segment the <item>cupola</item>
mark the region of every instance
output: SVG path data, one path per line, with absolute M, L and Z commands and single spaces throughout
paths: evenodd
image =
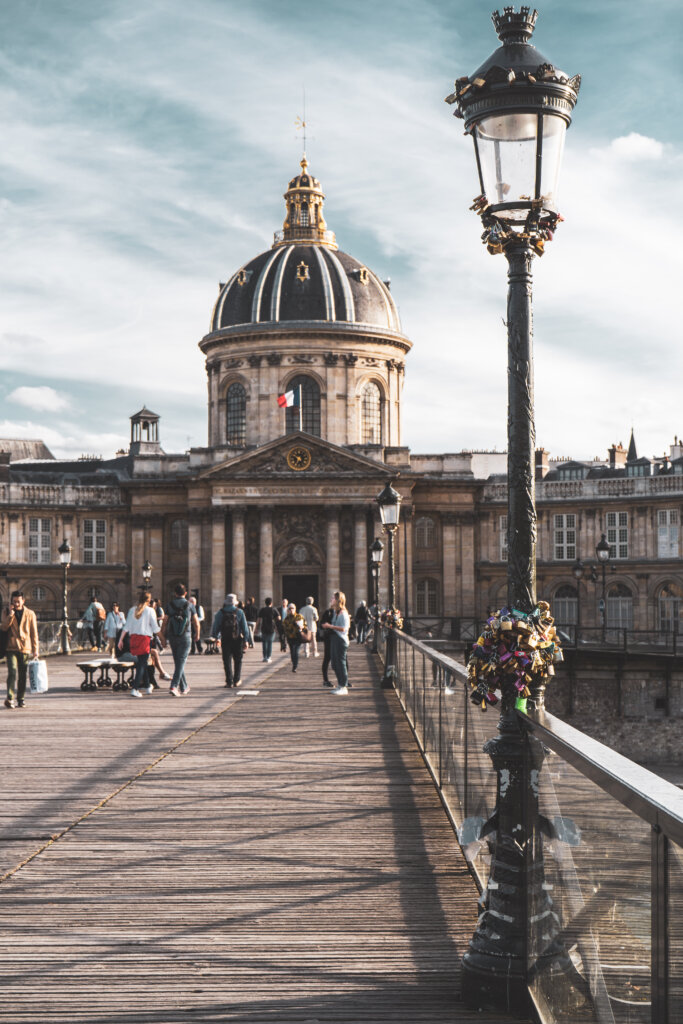
M 275 233 L 273 247 L 299 242 L 318 243 L 334 250 L 338 249 L 334 232 L 328 231 L 323 215 L 324 194 L 319 181 L 309 173 L 305 153 L 300 163 L 301 172 L 291 180 L 284 196 L 286 207 L 286 214 L 282 231 Z

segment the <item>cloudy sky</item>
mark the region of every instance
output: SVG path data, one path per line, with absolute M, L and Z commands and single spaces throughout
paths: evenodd
M 479 219 L 467 209 L 477 191 L 471 143 L 443 100 L 459 75 L 471 73 L 498 44 L 490 20 L 492 0 L 325 0 L 305 5 L 266 0 L 3 0 L 0 10 L 0 436 L 42 437 L 57 455 L 110 454 L 129 441 L 129 416 L 144 403 L 161 415 L 162 444 L 171 452 L 206 443 L 205 374 L 197 343 L 207 330 L 218 282 L 269 245 L 283 218 L 282 192 L 298 167 L 302 141 L 295 128 L 305 88 L 309 163 L 326 191 L 325 216 L 341 247 L 391 280 L 406 332 L 413 341 L 404 394 L 404 441 L 419 452 L 506 447 L 506 263 L 481 246 Z M 679 0 L 545 0 L 533 42 L 557 66 L 584 79 L 565 153 L 560 202 L 565 219 L 543 259 L 535 261 L 534 302 L 538 442 L 555 454 L 590 459 L 635 430 L 640 454 L 659 455 L 683 429 L 679 293 L 683 280 L 683 120 L 679 115 L 683 13 Z

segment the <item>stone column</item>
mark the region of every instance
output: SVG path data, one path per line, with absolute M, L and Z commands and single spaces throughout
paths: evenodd
M 244 509 L 233 508 L 232 513 L 232 566 L 230 590 L 237 594 L 238 598 L 244 600 L 246 583 L 245 572 L 245 514 Z
M 413 548 L 413 508 L 404 508 L 401 513 L 403 521 L 403 542 L 402 559 L 404 576 L 402 592 L 399 601 L 399 606 L 403 611 L 405 617 L 415 613 L 414 603 Z
M 475 525 L 473 513 L 464 513 L 458 517 L 460 528 L 461 589 L 461 607 L 460 614 L 465 618 L 476 617 L 475 598 Z
M 273 525 L 272 514 L 270 510 L 263 509 L 261 513 L 260 532 L 260 563 L 259 578 L 260 594 L 258 599 L 261 605 L 266 597 L 271 596 L 276 607 L 277 599 L 273 591 L 274 581 L 273 548 Z
M 442 561 L 443 583 L 443 617 L 453 617 L 457 615 L 457 592 L 456 569 L 457 563 L 456 540 L 456 516 L 452 513 L 443 513 L 441 517 L 442 525 Z
M 367 540 L 366 513 L 364 509 L 359 508 L 354 511 L 354 592 L 351 605 L 355 611 L 361 600 L 365 600 L 369 606 L 372 602 L 372 595 L 368 591 L 368 566 L 369 554 Z
M 212 535 L 211 582 L 211 609 L 213 615 L 222 606 L 226 591 L 225 567 L 226 563 L 225 546 L 225 515 L 222 511 L 213 518 L 211 527 Z
M 134 600 L 138 594 L 142 581 L 141 567 L 147 557 L 145 550 L 145 532 L 143 524 L 134 523 L 131 532 L 131 592 Z
M 191 512 L 188 524 L 188 553 L 187 586 L 189 591 L 201 588 L 201 573 L 202 563 L 201 554 L 202 550 L 201 539 L 201 520 L 196 517 L 196 513 Z
M 145 557 L 149 559 L 154 568 L 152 579 L 153 594 L 161 598 L 163 603 L 165 584 L 164 571 L 163 520 L 159 518 L 150 518 L 148 521 L 147 540 Z
M 340 537 L 339 515 L 338 511 L 329 511 L 327 522 L 327 554 L 326 591 L 324 597 L 319 599 L 321 607 L 328 607 L 333 594 L 340 588 L 340 549 L 339 545 Z

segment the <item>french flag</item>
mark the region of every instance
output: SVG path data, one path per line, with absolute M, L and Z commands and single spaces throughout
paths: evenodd
M 300 389 L 297 387 L 296 389 L 283 393 L 285 394 L 278 395 L 277 400 L 279 406 L 284 408 L 289 407 L 298 407 L 300 404 Z

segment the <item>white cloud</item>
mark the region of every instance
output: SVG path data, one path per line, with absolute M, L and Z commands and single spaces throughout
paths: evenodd
M 7 400 L 37 411 L 46 412 L 59 412 L 69 407 L 70 401 L 50 386 L 20 386 L 15 389 L 7 396 Z
M 122 440 L 119 434 L 84 431 L 78 424 L 72 423 L 68 424 L 62 429 L 47 425 L 37 420 L 22 421 L 6 419 L 0 422 L 0 438 L 39 439 L 43 441 L 57 458 L 77 458 L 83 454 L 96 454 L 110 457 L 121 445 Z
M 659 141 L 653 138 L 645 136 L 636 132 L 632 132 L 627 135 L 616 138 L 609 144 L 608 153 L 620 159 L 630 161 L 657 161 L 662 158 L 664 151 L 664 145 Z

